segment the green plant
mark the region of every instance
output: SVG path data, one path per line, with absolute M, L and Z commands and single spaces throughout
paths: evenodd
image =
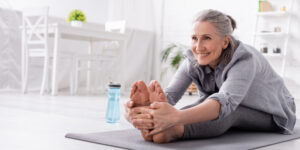
M 86 22 L 86 17 L 84 13 L 80 10 L 76 9 L 75 9 L 71 11 L 68 17 L 68 22 L 75 21 L 73 20 L 79 21 Z
M 189 47 L 181 44 L 171 43 L 166 48 L 162 50 L 161 55 L 161 62 L 163 63 L 167 63 L 165 62 L 169 61 L 171 67 L 175 70 L 177 70 L 179 67 L 181 63 L 184 59 L 184 57 L 183 52 Z

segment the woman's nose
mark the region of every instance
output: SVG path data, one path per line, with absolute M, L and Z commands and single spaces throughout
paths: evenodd
M 202 45 L 200 41 L 199 40 L 196 44 L 196 51 L 201 51 L 202 47 Z

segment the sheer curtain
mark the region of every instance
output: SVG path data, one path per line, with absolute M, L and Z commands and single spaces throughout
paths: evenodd
M 128 42 L 127 56 L 126 57 L 128 61 L 125 65 L 127 71 L 125 75 L 126 83 L 127 88 L 133 81 L 139 80 L 144 80 L 148 82 L 153 79 L 159 80 L 159 64 L 160 66 L 159 52 L 161 48 L 162 31 L 163 13 L 163 8 L 164 0 L 109 0 L 108 5 L 108 21 L 119 20 L 126 20 L 127 32 L 129 41 Z M 143 72 L 144 76 L 138 76 L 139 72 Z
M 0 91 L 11 91 L 20 90 L 21 84 L 21 72 L 20 74 L 21 53 L 19 53 L 21 50 L 21 39 L 16 36 L 17 35 L 21 35 L 21 33 L 19 27 L 21 24 L 21 14 L 11 9 L 11 7 L 8 1 L 0 0 Z
M 147 30 L 148 31 L 154 31 L 155 29 L 155 24 L 154 26 L 155 21 L 154 6 L 155 8 L 154 0 L 109 0 L 108 5 L 108 20 L 122 20 L 122 19 L 126 20 L 127 26 L 131 28 Z

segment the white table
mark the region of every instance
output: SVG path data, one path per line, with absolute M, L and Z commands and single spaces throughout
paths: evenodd
M 57 23 L 55 23 L 49 27 L 49 34 L 54 33 L 54 44 L 53 57 L 52 86 L 52 95 L 56 95 L 57 93 L 57 73 L 59 61 L 60 54 L 61 48 L 60 50 L 61 39 L 66 39 L 84 41 L 88 41 L 89 43 L 88 50 L 88 54 L 92 54 L 92 48 L 93 42 L 100 41 L 119 41 L 121 51 L 121 57 L 120 64 L 123 64 L 126 62 L 125 57 L 124 58 L 126 51 L 126 36 L 123 34 L 110 32 L 106 32 L 102 30 L 97 29 L 88 27 L 87 26 L 77 27 L 70 26 L 69 24 Z M 119 80 L 123 85 L 124 79 L 123 81 L 124 70 L 122 66 L 123 65 L 120 65 L 120 69 Z M 90 72 L 88 72 L 88 77 L 87 82 L 89 85 L 90 80 L 89 78 Z
M 122 74 L 122 81 L 126 83 L 122 85 L 122 92 L 124 93 L 129 92 L 133 82 L 137 80 L 143 80 L 148 84 L 153 77 L 155 72 L 153 69 L 153 62 L 155 54 L 155 33 L 151 31 L 147 31 L 140 29 L 136 29 L 128 27 L 126 30 L 125 35 L 121 35 L 127 38 L 126 50 L 126 54 L 123 58 L 123 62 L 126 62 L 126 67 L 123 63 L 122 69 L 127 69 Z M 9 28 L 2 28 L 6 31 L 4 35 L 0 35 L 0 39 L 7 39 L 0 51 L 2 55 L 0 62 L 0 70 L 1 74 L 0 83 L 0 91 L 20 91 L 22 83 L 20 76 L 21 76 L 21 46 L 21 31 L 19 27 L 21 26 L 21 13 L 17 12 L 18 17 L 10 17 L 9 13 L 14 15 L 14 11 L 6 12 L 9 14 L 3 13 L 7 11 L 3 11 L 0 15 L 4 20 L 14 19 L 15 21 L 10 22 L 7 24 Z M 88 49 L 87 40 L 79 39 L 75 40 L 61 40 L 60 39 L 58 49 L 60 55 L 64 52 L 71 53 L 76 52 L 77 54 L 82 53 L 87 54 Z M 41 74 L 43 67 L 42 59 L 36 59 L 33 64 L 29 66 L 29 67 L 32 72 L 28 81 L 28 91 L 36 91 L 40 89 L 40 84 L 42 80 Z M 60 70 L 56 79 L 59 85 L 57 85 L 57 89 L 68 88 L 69 84 L 67 79 L 69 72 L 68 68 L 70 68 L 70 61 L 66 60 L 67 61 L 59 61 L 61 65 L 59 65 Z M 83 29 L 94 30 L 104 33 L 104 24 L 89 22 L 84 24 Z M 49 16 L 49 24 L 62 24 L 62 26 L 69 26 L 65 19 L 51 16 Z M 70 39 L 70 36 L 66 37 L 63 30 L 61 39 Z M 49 47 L 53 50 L 53 45 L 51 44 L 53 39 L 51 38 Z M 100 48 L 98 44 L 94 44 L 93 49 Z M 53 34 L 49 36 L 54 37 L 55 29 L 51 29 L 52 33 Z M 58 27 L 61 29 L 66 27 Z M 96 35 L 97 37 L 102 35 Z

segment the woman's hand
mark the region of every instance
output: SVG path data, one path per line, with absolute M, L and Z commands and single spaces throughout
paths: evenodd
M 154 126 L 152 117 L 151 112 L 152 110 L 148 107 L 150 106 L 138 106 L 140 107 L 135 107 L 131 109 L 131 113 L 132 123 L 134 127 L 138 129 L 143 131 L 144 130 L 148 130 L 153 129 L 153 125 Z
M 180 116 L 180 111 L 175 108 L 171 105 L 166 102 L 155 102 L 150 105 L 151 110 L 151 114 L 153 118 L 154 126 L 154 130 L 152 130 L 149 134 L 149 135 L 153 135 L 163 131 L 169 128 L 179 124 Z
M 132 119 L 130 113 L 131 108 L 132 110 L 134 103 L 133 105 L 134 102 L 130 100 L 129 100 L 124 104 L 125 112 L 124 116 L 128 122 L 132 123 Z
M 133 109 L 133 101 L 129 100 L 124 104 L 125 110 L 125 116 L 126 120 L 133 124 L 134 127 L 140 130 L 146 130 L 153 129 L 153 123 L 152 116 L 150 113 L 151 109 L 150 111 L 149 106 L 144 106 L 134 107 Z

